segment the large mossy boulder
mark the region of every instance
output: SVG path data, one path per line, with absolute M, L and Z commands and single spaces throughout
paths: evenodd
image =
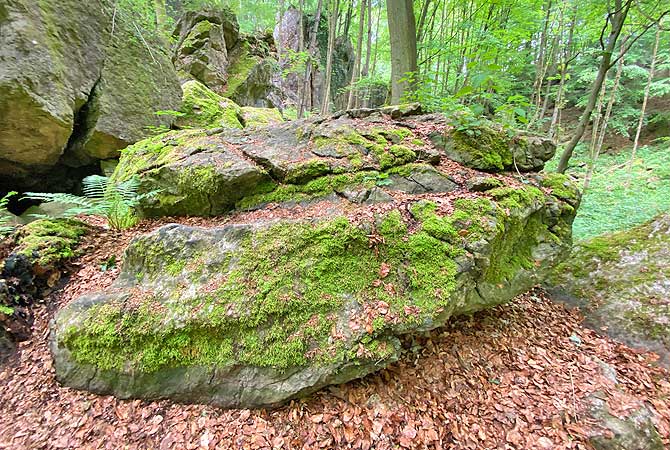
M 239 208 L 247 209 L 270 203 L 308 200 L 333 194 L 373 202 L 390 200 L 379 188 L 412 194 L 431 192 L 445 192 L 458 188 L 448 176 L 429 167 L 447 155 L 440 146 L 432 143 L 437 139 L 442 143 L 454 138 L 448 134 L 447 119 L 443 116 L 416 115 L 418 110 L 413 105 L 375 110 L 356 110 L 326 118 L 315 118 L 276 124 L 263 128 L 232 129 L 228 128 L 180 130 L 150 138 L 125 149 L 113 176 L 114 180 L 123 181 L 138 175 L 144 192 L 159 191 L 158 195 L 145 199 L 140 208 L 146 216 L 180 215 L 217 215 Z M 507 134 L 501 131 L 502 139 L 507 139 Z
M 255 107 L 283 108 L 283 95 L 276 81 L 279 77 L 278 72 L 278 64 L 271 56 L 272 36 L 260 34 L 256 35 L 240 34 L 236 16 L 227 8 L 216 8 L 206 7 L 199 10 L 186 12 L 178 22 L 173 35 L 177 40 L 173 59 L 182 81 L 197 80 L 218 94 L 231 99 L 240 105 Z
M 481 196 L 436 193 L 408 196 L 382 210 L 369 205 L 351 212 L 348 200 L 340 199 L 316 215 L 303 214 L 300 218 L 243 220 L 232 217 L 228 224 L 210 229 L 171 224 L 134 239 L 126 251 L 120 277 L 110 289 L 81 297 L 58 313 L 53 324 L 51 344 L 58 378 L 65 385 L 126 398 L 170 398 L 181 401 L 209 403 L 227 407 L 256 407 L 274 405 L 332 383 L 341 383 L 380 369 L 397 359 L 401 349 L 398 336 L 437 328 L 455 314 L 469 313 L 507 301 L 536 284 L 569 251 L 571 223 L 575 209 L 546 190 L 531 185 L 499 188 Z
M 670 214 L 666 213 L 630 230 L 608 234 L 577 243 L 570 258 L 558 266 L 548 281 L 555 298 L 581 307 L 586 317 L 587 324 L 598 330 L 604 329 L 612 337 L 634 347 L 649 349 L 660 355 L 662 364 L 670 367 Z
M 180 76 L 185 81 L 191 79 L 198 81 L 220 93 L 226 85 L 227 69 L 230 63 L 228 53 L 239 41 L 239 25 L 234 14 L 228 8 L 203 8 L 198 10 L 188 11 L 180 18 L 173 33 L 173 37 L 177 40 L 173 60 Z
M 53 324 L 51 342 L 58 380 L 69 386 L 129 398 L 167 398 L 232 407 L 272 406 L 330 384 L 344 382 L 382 368 L 399 357 L 399 336 L 440 327 L 454 314 L 469 313 L 507 301 L 538 283 L 571 247 L 571 227 L 580 194 L 566 178 L 531 175 L 521 180 L 508 175 L 495 175 L 496 183 L 470 183 L 484 174 L 452 163 L 441 164 L 442 151 L 430 143 L 433 132 L 445 136 L 438 117 L 415 115 L 417 108 L 403 107 L 379 111 L 363 110 L 253 129 L 178 130 L 141 142 L 125 150 L 113 178 L 139 177 L 142 189 L 160 192 L 142 205 L 143 213 L 154 215 L 228 215 L 222 225 L 205 228 L 171 224 L 136 238 L 127 248 L 120 277 L 109 289 L 79 298 L 58 313 Z
M 83 2 L 71 0 L 45 0 L 40 2 L 17 0 L 0 4 L 0 112 L 0 173 L 3 185 L 11 183 L 16 187 L 44 186 L 45 178 L 35 177 L 35 173 L 44 173 L 49 181 L 62 175 L 66 168 L 94 164 L 97 160 L 118 156 L 118 150 L 148 135 L 147 127 L 165 124 L 164 120 L 154 114 L 156 110 L 178 109 L 181 93 L 175 72 L 165 49 L 148 36 L 140 36 L 133 25 L 119 14 L 115 17 L 113 34 L 114 3 L 106 0 Z

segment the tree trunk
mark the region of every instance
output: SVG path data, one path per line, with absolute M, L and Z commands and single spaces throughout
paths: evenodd
M 372 49 L 372 1 L 370 0 L 367 3 L 367 35 L 366 52 L 365 63 L 361 71 L 361 78 L 369 78 L 369 73 Z M 363 106 L 368 108 L 369 104 L 369 100 L 371 95 L 371 91 L 369 85 L 367 89 L 363 95 Z
M 387 12 L 390 37 L 392 74 L 391 75 L 391 104 L 399 104 L 406 94 L 413 91 L 415 87 L 415 82 L 407 77 L 413 77 L 417 70 L 417 60 L 416 27 L 412 0 L 387 0 Z
M 303 81 L 302 98 L 300 102 L 298 113 L 298 118 L 303 117 L 306 109 L 311 109 L 312 104 L 311 97 L 312 88 L 311 86 L 312 60 L 316 54 L 316 43 L 319 23 L 321 16 L 323 0 L 318 0 L 317 8 L 314 19 L 313 29 L 311 30 L 307 61 L 306 61 L 304 77 Z
M 564 173 L 575 148 L 581 139 L 589 122 L 603 83 L 608 72 L 611 67 L 611 61 L 613 52 L 630 8 L 632 0 L 628 0 L 625 5 L 622 5 L 622 0 L 615 0 L 615 12 L 609 15 L 608 19 L 611 23 L 611 30 L 604 49 L 597 76 L 592 86 L 591 92 L 585 109 L 573 136 L 562 153 L 557 170 L 560 173 Z
M 358 33 L 354 66 L 352 73 L 351 81 L 349 87 L 349 92 L 347 105 L 347 109 L 352 109 L 355 104 L 355 100 L 357 96 L 355 83 L 360 79 L 360 74 L 362 58 L 363 33 L 364 29 L 366 5 L 365 0 L 359 0 L 359 4 L 360 8 L 359 15 Z
M 617 69 L 611 93 L 608 101 L 600 130 L 597 134 L 597 140 L 593 149 L 592 149 L 590 161 L 584 181 L 582 192 L 586 192 L 590 184 L 595 166 L 597 160 L 601 151 L 604 139 L 607 129 L 612 109 L 616 99 L 616 95 L 619 86 L 624 64 L 625 43 L 627 39 L 625 37 L 621 45 L 620 58 L 618 62 Z
M 281 61 L 282 57 L 283 44 L 282 39 L 283 32 L 281 28 L 283 24 L 285 12 L 285 0 L 280 0 L 279 7 L 279 22 L 280 32 L 278 33 L 278 37 L 276 41 L 277 59 L 279 61 Z
M 166 9 L 165 0 L 154 0 L 154 7 L 156 18 L 156 22 L 157 28 L 161 31 L 166 31 L 167 17 Z
M 324 88 L 320 114 L 325 115 L 329 112 L 330 98 L 330 94 L 332 78 L 332 65 L 336 36 L 335 36 L 337 27 L 339 11 L 339 0 L 331 0 L 332 8 L 329 23 L 328 48 L 327 51 L 325 75 Z
M 652 55 L 651 65 L 645 90 L 639 119 L 630 160 L 628 164 L 628 170 L 630 170 L 634 161 L 639 144 L 639 140 L 643 124 L 650 91 L 651 84 L 653 80 L 660 38 L 661 25 L 660 22 L 657 26 L 654 48 Z

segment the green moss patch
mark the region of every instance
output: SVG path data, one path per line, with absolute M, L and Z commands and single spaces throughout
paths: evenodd
M 231 100 L 223 97 L 217 94 L 198 81 L 190 80 L 182 85 L 183 95 L 181 112 L 184 114 L 177 122 L 178 126 L 183 127 L 212 128 L 222 127 L 227 128 L 243 128 L 243 117 L 241 107 Z
M 468 164 L 470 166 L 482 170 L 495 172 L 502 171 L 513 165 L 513 154 L 509 147 L 507 136 L 502 131 L 498 131 L 485 127 L 480 127 L 475 129 L 463 131 L 454 131 L 449 138 L 446 149 L 448 154 L 457 160 Z
M 40 219 L 22 227 L 16 234 L 16 253 L 25 255 L 38 265 L 45 267 L 53 266 L 76 255 L 76 249 L 82 237 L 86 234 L 88 226 L 82 222 L 71 219 Z

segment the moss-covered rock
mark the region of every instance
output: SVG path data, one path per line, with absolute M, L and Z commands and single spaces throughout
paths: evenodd
M 670 214 L 662 214 L 652 220 L 630 230 L 600 236 L 577 244 L 570 258 L 556 268 L 548 282 L 557 298 L 582 307 L 588 324 L 599 330 L 604 327 L 611 336 L 630 345 L 650 349 L 658 353 L 663 364 L 670 365 L 670 265 Z M 552 189 L 555 195 L 569 198 L 573 188 L 565 188 L 561 182 L 558 189 Z
M 117 156 L 119 149 L 148 135 L 147 127 L 167 124 L 166 118 L 155 116 L 154 111 L 164 109 L 178 109 L 180 100 L 179 83 L 163 44 L 144 35 L 144 42 L 138 37 L 136 27 L 118 14 L 113 22 L 114 7 L 109 1 L 44 0 L 38 1 L 17 0 L 10 3 L 4 2 L 0 14 L 0 64 L 3 72 L 0 82 L 0 117 L 4 118 L 0 132 L 0 177 L 16 188 L 39 185 L 43 189 L 45 180 L 35 173 L 50 175 L 50 179 L 59 178 L 54 174 L 66 168 L 92 164 L 101 159 Z
M 267 192 L 275 187 L 276 183 L 269 177 L 266 170 L 241 154 L 232 150 L 216 136 L 209 136 L 201 129 L 174 131 L 142 141 L 124 150 L 122 157 L 112 176 L 114 181 L 125 181 L 136 175 L 140 180 L 142 192 L 158 191 L 156 195 L 146 199 L 141 203 L 140 211 L 147 216 L 180 215 L 195 215 L 206 216 L 222 214 L 232 209 L 237 201 L 246 196 Z
M 326 118 L 318 117 L 255 127 L 250 125 L 254 114 L 269 122 L 278 117 L 276 110 L 241 108 L 241 121 L 250 126 L 244 129 L 221 127 L 223 111 L 219 108 L 222 98 L 196 81 L 185 83 L 185 92 L 201 92 L 201 95 L 185 96 L 185 105 L 196 104 L 185 118 L 202 127 L 218 125 L 214 128 L 173 131 L 139 142 L 125 150 L 113 175 L 114 179 L 122 181 L 136 175 L 140 178 L 144 192 L 159 190 L 159 195 L 144 200 L 141 207 L 147 215 L 216 215 L 232 210 L 236 204 L 245 209 L 270 203 L 308 200 L 336 193 L 356 203 L 387 201 L 392 199 L 383 189 L 410 194 L 453 191 L 460 187 L 453 179 L 435 168 L 444 154 L 432 142 L 431 127 L 422 127 L 424 121 L 439 125 L 439 118 L 432 115 L 416 115 L 417 109 L 409 106 L 403 109 L 410 116 L 402 116 L 400 121 L 390 120 L 385 110 L 356 110 Z M 570 194 L 566 207 L 576 208 L 575 192 L 570 192 L 570 183 L 563 185 L 560 178 L 545 178 L 543 187 L 564 199 Z
M 177 120 L 176 125 L 183 128 L 187 127 L 204 128 L 243 128 L 243 112 L 240 106 L 231 100 L 220 96 L 198 81 L 192 80 L 182 84 L 183 95 L 183 99 L 181 111 L 183 115 Z
M 236 45 L 239 39 L 239 27 L 236 17 L 229 8 L 221 8 L 205 7 L 198 10 L 189 10 L 180 18 L 173 33 L 173 37 L 176 39 L 175 52 L 173 59 L 178 72 L 184 81 L 191 79 L 199 81 L 217 92 L 221 92 L 225 88 L 227 68 L 230 63 L 228 51 Z
M 282 123 L 284 121 L 278 109 L 274 108 L 261 108 L 244 106 L 246 107 L 242 107 L 242 115 L 245 127 L 255 127 L 255 128 Z
M 431 136 L 434 143 L 443 149 L 448 157 L 469 167 L 489 172 L 515 171 L 535 171 L 540 170 L 544 167 L 544 163 L 553 157 L 556 147 L 551 140 L 537 136 L 533 136 L 516 133 L 512 136 L 506 131 L 487 126 L 478 126 L 466 129 L 451 130 L 444 133 L 436 133 Z
M 437 328 L 454 314 L 470 313 L 508 300 L 536 284 L 569 249 L 571 216 L 562 215 L 561 199 L 534 186 L 502 188 L 485 196 L 450 199 L 442 192 L 423 199 L 406 194 L 405 204 L 353 219 L 336 212 L 316 218 L 239 222 L 208 229 L 172 224 L 135 239 L 127 249 L 120 277 L 110 289 L 78 299 L 58 313 L 54 323 L 52 344 L 58 380 L 69 386 L 124 397 L 163 398 L 238 407 L 273 405 L 332 383 L 341 383 L 379 369 L 396 359 L 400 351 L 398 336 Z M 305 185 L 318 192 L 354 181 L 377 184 L 376 179 L 356 180 L 356 175 L 341 174 L 332 178 L 321 177 Z
M 16 244 L 13 254 L 26 256 L 31 262 L 44 268 L 55 266 L 75 256 L 75 252 L 80 240 L 86 233 L 88 226 L 82 222 L 72 219 L 39 219 L 20 228 L 14 237 Z

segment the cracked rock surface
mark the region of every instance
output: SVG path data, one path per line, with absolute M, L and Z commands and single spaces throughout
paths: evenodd
M 58 312 L 52 325 L 51 344 L 58 379 L 67 386 L 128 398 L 164 398 L 230 407 L 276 406 L 287 400 L 376 371 L 397 360 L 401 350 L 399 337 L 438 328 L 454 315 L 470 313 L 505 302 L 540 282 L 554 265 L 565 257 L 571 242 L 571 226 L 580 197 L 566 177 L 530 174 L 522 178 L 504 174 L 490 175 L 499 181 L 471 191 L 468 181 L 484 174 L 447 159 L 429 137 L 439 135 L 448 140 L 450 130 L 444 121 L 419 115 L 414 107 L 405 112 L 359 111 L 253 129 L 226 129 L 212 133 L 197 129 L 174 131 L 136 144 L 125 151 L 114 177 L 118 180 L 137 175 L 146 191 L 160 191 L 142 207 L 147 215 L 224 215 L 221 223 L 208 227 L 171 224 L 135 238 L 127 247 L 118 279 L 108 289 L 82 296 Z

